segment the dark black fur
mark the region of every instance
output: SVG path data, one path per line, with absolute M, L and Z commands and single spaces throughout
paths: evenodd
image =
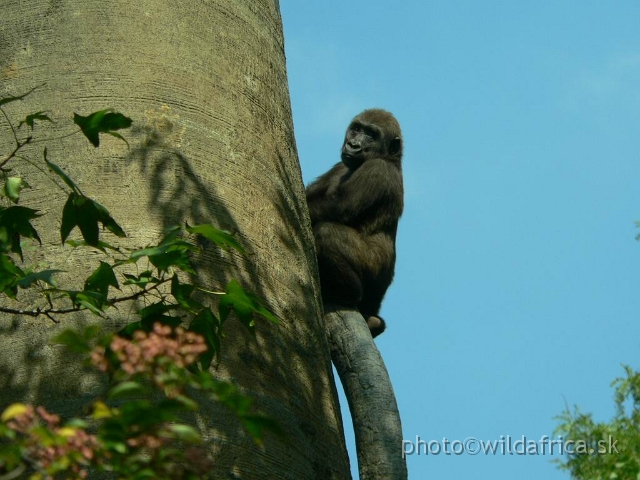
M 355 117 L 347 129 L 341 155 L 342 161 L 307 187 L 306 193 L 316 245 L 323 301 L 326 304 L 357 308 L 366 319 L 373 337 L 385 331 L 386 323 L 378 314 L 383 297 L 393 278 L 396 254 L 395 243 L 398 220 L 403 210 L 403 185 L 401 169 L 402 139 L 399 124 L 391 113 L 378 109 L 370 109 Z

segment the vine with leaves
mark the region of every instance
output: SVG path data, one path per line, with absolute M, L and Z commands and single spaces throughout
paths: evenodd
M 204 237 L 217 248 L 247 253 L 233 235 L 210 224 L 175 226 L 167 229 L 159 243 L 134 249 L 104 241 L 100 227 L 121 239 L 127 235 L 104 205 L 86 195 L 67 173 L 50 159 L 46 147 L 42 149 L 40 164 L 31 157 L 37 145 L 81 133 L 96 148 L 100 146 L 100 134 L 112 135 L 128 144 L 120 132 L 132 126 L 132 119 L 109 108 L 85 116 L 74 114 L 75 131 L 54 139 L 38 139 L 34 133 L 42 122 L 54 122 L 45 111 L 37 111 L 15 124 L 6 111 L 9 105 L 27 98 L 37 87 L 24 94 L 0 99 L 0 111 L 11 131 L 14 144 L 0 162 L 1 197 L 5 197 L 0 207 L 0 313 L 42 317 L 59 324 L 66 314 L 87 311 L 101 318 L 120 303 L 141 300 L 145 306 L 136 312 L 138 318 L 115 335 L 102 333 L 98 324 L 79 330 L 67 329 L 55 339 L 73 351 L 85 354 L 97 370 L 110 374 L 111 389 L 89 407 L 90 419 L 76 418 L 65 422 L 45 409 L 19 403 L 8 406 L 0 417 L 0 478 L 15 478 L 28 470 L 33 478 L 85 478 L 91 469 L 116 473 L 121 478 L 198 478 L 211 467 L 202 451 L 183 447 L 203 442 L 198 430 L 181 422 L 180 413 L 199 409 L 188 393 L 194 389 L 206 392 L 226 406 L 238 417 L 257 444 L 262 441 L 264 428 L 278 432 L 276 423 L 252 410 L 252 400 L 239 392 L 233 384 L 215 378 L 208 369 L 220 353 L 222 328 L 232 312 L 253 333 L 255 315 L 277 323 L 277 317 L 265 307 L 264 302 L 232 279 L 221 292 L 206 291 L 187 280 L 196 273 L 189 256 L 200 248 L 196 237 Z M 68 196 L 61 213 L 60 242 L 71 248 L 90 248 L 102 252 L 104 258 L 83 283 L 83 289 L 65 289 L 57 283 L 61 270 L 24 266 L 23 241 L 43 245 L 33 222 L 42 213 L 20 204 L 22 190 L 31 188 L 26 179 L 12 174 L 13 164 L 25 161 L 50 178 Z M 43 302 L 23 302 L 22 289 L 37 292 Z M 217 309 L 200 299 L 208 294 L 217 295 Z M 68 238 L 77 227 L 82 240 Z M 130 289 L 125 295 L 121 285 Z

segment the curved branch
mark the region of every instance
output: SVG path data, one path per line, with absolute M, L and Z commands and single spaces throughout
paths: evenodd
M 332 360 L 340 378 L 348 401 L 354 427 L 360 480 L 371 480 L 386 479 L 403 480 L 408 478 L 406 462 L 402 455 L 402 431 L 400 418 L 394 393 L 384 362 L 372 338 L 366 322 L 359 312 L 338 307 L 325 306 L 325 320 L 329 336 Z

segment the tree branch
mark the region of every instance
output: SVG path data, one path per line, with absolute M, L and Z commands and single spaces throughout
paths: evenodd
M 383 479 L 406 480 L 408 476 L 406 462 L 402 455 L 402 431 L 400 418 L 394 393 L 385 365 L 373 340 L 365 320 L 358 311 L 345 309 L 341 307 L 325 306 L 325 319 L 333 363 L 341 380 L 348 401 L 354 427 L 360 480 L 376 480 Z
M 5 159 L 0 162 L 0 169 L 2 169 L 11 159 L 15 157 L 18 151 L 23 147 L 28 144 L 32 141 L 32 136 L 28 136 L 23 142 L 16 140 L 17 142 L 16 146 L 12 152 L 8 154 L 8 155 Z
M 53 315 L 67 314 L 87 310 L 86 307 L 77 306 L 66 308 L 55 308 L 52 306 L 44 309 L 38 308 L 30 310 L 17 309 L 0 306 L 0 312 L 9 314 L 30 316 L 35 318 L 42 315 L 46 316 L 56 323 L 60 323 Z M 171 280 L 169 279 L 165 279 L 149 288 L 145 288 L 139 291 L 127 296 L 108 299 L 106 303 L 110 306 L 114 305 L 114 304 L 136 299 L 155 290 L 157 290 L 159 286 Z

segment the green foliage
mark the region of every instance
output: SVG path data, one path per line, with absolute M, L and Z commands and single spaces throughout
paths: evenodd
M 259 298 L 243 289 L 235 280 L 231 280 L 227 285 L 225 294 L 220 300 L 220 317 L 224 322 L 230 313 L 233 309 L 243 324 L 252 331 L 254 327 L 253 314 L 256 313 L 277 324 L 279 320 L 272 313 L 262 306 L 262 302 Z
M 61 168 L 51 162 L 48 161 L 47 156 L 47 149 L 45 146 L 44 151 L 44 159 L 45 163 L 50 171 L 54 173 L 62 179 L 73 192 L 81 193 L 80 191 L 73 181 L 63 172 Z
M 29 238 L 34 239 L 41 243 L 40 239 L 37 232 L 31 223 L 32 220 L 40 216 L 36 210 L 20 206 L 13 206 L 6 208 L 0 206 L 0 253 L 13 252 L 18 254 L 23 261 L 21 245 L 21 238 Z
M 115 132 L 115 130 L 125 129 L 130 127 L 132 123 L 131 119 L 119 113 L 113 111 L 113 109 L 108 109 L 96 112 L 85 117 L 74 113 L 74 123 L 79 126 L 86 137 L 95 147 L 99 147 L 99 133 L 106 133 L 127 142 L 121 135 Z
M 97 325 L 91 325 L 81 330 L 67 329 L 56 337 L 56 342 L 66 346 L 69 351 L 76 353 L 86 353 L 90 352 L 100 336 L 100 327 Z
M 209 371 L 190 373 L 189 368 L 199 353 L 207 348 L 201 336 L 179 329 L 173 329 L 156 324 L 149 334 L 138 332 L 132 341 L 115 336 L 101 336 L 94 326 L 81 331 L 66 330 L 57 339 L 73 351 L 90 355 L 92 365 L 110 374 L 114 381 L 104 400 L 96 400 L 88 410 L 94 420 L 91 433 L 85 420 L 73 419 L 61 426 L 60 418 L 39 407 L 35 409 L 25 404 L 12 404 L 0 415 L 0 437 L 10 441 L 0 453 L 0 473 L 20 469 L 24 458 L 42 477 L 63 473 L 71 478 L 82 478 L 90 470 L 115 473 L 120 478 L 199 478 L 211 469 L 210 461 L 191 462 L 194 456 L 206 461 L 206 451 L 196 449 L 204 440 L 196 428 L 184 423 L 184 413 L 198 411 L 198 403 L 192 399 L 189 392 L 200 391 L 215 399 L 230 410 L 242 423 L 256 443 L 260 445 L 266 430 L 281 434 L 277 425 L 269 419 L 253 412 L 252 400 L 239 392 L 233 384 L 215 379 Z M 46 445 L 55 445 L 55 450 L 45 450 Z
M 101 261 L 99 266 L 85 282 L 85 290 L 97 292 L 102 294 L 106 300 L 108 293 L 109 286 L 119 289 L 120 288 L 112 266 L 102 261 Z
M 559 468 L 569 471 L 572 478 L 579 480 L 599 480 L 603 479 L 620 480 L 640 480 L 640 372 L 624 366 L 626 377 L 616 379 L 612 384 L 615 389 L 616 416 L 609 422 L 595 422 L 591 414 L 583 413 L 576 407 L 573 413 L 567 409 L 564 413 L 557 417 L 560 423 L 556 431 L 557 434 L 563 436 L 565 440 L 583 441 L 593 448 L 593 454 L 577 453 L 568 456 L 563 460 L 558 460 Z M 598 445 L 604 447 L 598 452 Z
M 168 272 L 171 267 L 177 268 L 193 275 L 195 271 L 190 263 L 189 254 L 199 249 L 194 243 L 185 240 L 180 237 L 181 231 L 180 227 L 171 227 L 166 234 L 162 241 L 156 246 L 152 246 L 132 252 L 129 261 L 136 262 L 143 257 L 147 257 L 150 263 L 157 269 L 159 273 Z
M 207 351 L 200 355 L 199 360 L 199 366 L 203 371 L 210 365 L 213 360 L 214 356 L 218 356 L 220 351 L 220 346 L 222 323 L 218 317 L 213 312 L 210 308 L 203 308 L 194 318 L 189 329 L 193 332 L 202 336 L 208 348 Z
M 0 292 L 2 292 L 10 298 L 15 299 L 17 294 L 17 286 L 20 281 L 25 278 L 25 272 L 14 264 L 13 259 L 6 254 L 0 253 Z
M 640 480 L 640 371 L 634 371 L 630 366 L 623 366 L 626 376 L 618 378 L 612 382 L 616 412 L 615 416 L 608 422 L 596 422 L 591 413 L 583 413 L 575 406 L 573 413 L 568 409 L 557 418 L 560 422 L 556 433 L 563 436 L 565 440 L 584 441 L 596 452 L 598 444 L 614 447 L 604 453 L 584 454 L 570 454 L 563 460 L 557 461 L 559 468 L 569 471 L 573 479 L 581 480 L 599 480 L 603 479 L 620 480 Z M 640 227 L 640 222 L 636 221 L 636 227 Z M 640 234 L 635 238 L 640 241 Z
M 14 203 L 17 204 L 19 200 L 19 195 L 21 191 L 25 188 L 29 188 L 29 186 L 24 180 L 19 177 L 8 177 L 5 182 L 4 188 L 2 193 Z
M 228 250 L 231 248 L 236 250 L 241 253 L 246 253 L 245 249 L 242 246 L 230 233 L 222 230 L 219 230 L 209 224 L 199 225 L 191 228 L 187 223 L 186 230 L 192 234 L 198 234 L 209 240 L 222 249 Z
M 265 429 L 279 431 L 274 422 L 254 412 L 251 399 L 241 394 L 233 384 L 215 379 L 207 370 L 220 353 L 223 326 L 232 312 L 253 333 L 256 315 L 277 324 L 278 318 L 266 308 L 263 301 L 233 280 L 220 292 L 205 290 L 189 281 L 197 272 L 190 258 L 203 247 L 196 237 L 206 238 L 214 247 L 246 253 L 245 249 L 232 234 L 208 224 L 169 227 L 159 243 L 137 248 L 113 245 L 102 238 L 105 232 L 123 239 L 126 234 L 105 207 L 85 194 L 67 173 L 49 159 L 47 149 L 43 149 L 43 169 L 24 155 L 32 143 L 34 130 L 40 122 L 54 122 L 43 110 L 29 115 L 15 127 L 10 123 L 16 145 L 0 162 L 0 218 L 0 294 L 15 303 L 15 307 L 0 306 L 0 313 L 20 314 L 46 318 L 59 322 L 59 316 L 85 310 L 101 317 L 120 303 L 143 299 L 146 306 L 135 312 L 138 316 L 114 337 L 101 335 L 99 325 L 80 330 L 65 330 L 56 340 L 78 354 L 90 355 L 94 365 L 109 374 L 113 384 L 107 395 L 107 403 L 97 401 L 92 405 L 93 418 L 99 425 L 95 433 L 89 433 L 84 422 L 76 418 L 62 426 L 58 418 L 42 409 L 17 404 L 6 409 L 0 420 L 0 437 L 10 441 L 0 444 L 0 476 L 19 474 L 27 466 L 37 469 L 39 478 L 52 478 L 63 472 L 66 478 L 80 478 L 86 466 L 116 473 L 121 478 L 200 478 L 192 460 L 186 459 L 185 445 L 198 444 L 202 440 L 197 430 L 181 422 L 181 414 L 197 410 L 199 405 L 185 392 L 196 389 L 207 393 L 234 412 L 257 443 L 261 443 Z M 81 291 L 63 287 L 55 276 L 62 270 L 24 265 L 23 247 L 25 242 L 41 244 L 35 221 L 42 213 L 19 204 L 22 191 L 30 186 L 23 178 L 9 175 L 11 163 L 30 162 L 68 194 L 67 199 L 61 209 L 60 236 L 62 243 L 72 248 L 91 248 L 105 255 L 85 280 Z M 75 113 L 73 121 L 95 148 L 99 146 L 101 132 L 126 141 L 117 131 L 132 126 L 131 119 L 110 108 L 82 116 Z M 29 289 L 40 294 L 46 307 L 22 304 L 19 289 Z M 3 107 L 27 97 L 34 89 L 25 94 L 0 99 L 0 110 L 10 122 Z M 167 347 L 162 355 L 156 348 L 143 353 L 148 342 Z M 18 132 L 24 124 L 29 134 L 21 139 Z M 76 229 L 81 239 L 70 238 Z M 136 357 L 136 348 L 143 352 Z
M 62 242 L 63 244 L 71 232 L 76 226 L 80 229 L 83 238 L 87 244 L 94 247 L 98 245 L 99 241 L 99 223 L 119 237 L 125 237 L 126 235 L 122 229 L 111 216 L 106 208 L 86 196 L 71 192 L 63 209 L 62 220 L 62 224 L 60 232 Z
M 10 254 L 17 254 L 23 262 L 22 244 L 26 240 L 40 241 L 40 237 L 32 222 L 41 215 L 38 211 L 18 205 L 21 190 L 29 186 L 24 179 L 8 175 L 7 163 L 26 160 L 15 154 L 29 145 L 32 136 L 20 139 L 12 126 L 16 147 L 0 164 L 0 174 L 5 178 L 3 192 L 9 204 L 0 208 L 0 294 L 18 301 L 18 289 L 37 287 L 49 304 L 48 308 L 33 308 L 13 309 L 0 307 L 0 312 L 17 313 L 22 310 L 33 316 L 43 315 L 51 318 L 76 311 L 87 310 L 100 317 L 119 303 L 153 295 L 155 300 L 139 311 L 139 319 L 123 329 L 121 334 L 131 337 L 136 330 L 150 332 L 155 322 L 171 326 L 192 322 L 191 329 L 203 335 L 209 348 L 201 357 L 198 365 L 205 370 L 219 354 L 222 327 L 232 311 L 251 332 L 254 328 L 254 315 L 277 323 L 277 319 L 258 297 L 245 290 L 235 281 L 231 281 L 222 294 L 201 289 L 185 280 L 196 273 L 190 257 L 201 248 L 195 238 L 204 237 L 216 247 L 246 253 L 244 247 L 229 233 L 208 224 L 170 227 L 158 244 L 132 249 L 111 245 L 102 239 L 100 226 L 117 237 L 124 238 L 126 234 L 105 207 L 85 194 L 66 172 L 48 158 L 47 148 L 42 149 L 44 164 L 52 179 L 60 179 L 68 190 L 68 197 L 62 209 L 60 232 L 61 241 L 73 247 L 90 247 L 105 253 L 110 249 L 112 257 L 100 261 L 95 271 L 86 279 L 82 290 L 61 288 L 56 280 L 57 269 L 38 270 L 32 267 L 20 268 Z M 109 134 L 124 140 L 116 131 L 132 126 L 132 119 L 110 109 L 106 109 L 83 116 L 74 114 L 74 122 L 94 146 L 99 146 L 99 133 Z M 27 125 L 32 132 L 37 121 L 52 121 L 42 110 L 27 116 L 18 126 Z M 28 94 L 0 99 L 0 107 L 25 98 Z M 125 269 L 142 262 L 146 263 L 142 273 L 135 274 Z M 217 314 L 205 294 L 215 295 L 219 301 Z M 68 239 L 77 227 L 83 240 Z M 112 293 L 120 290 L 120 283 L 130 290 L 130 294 Z
M 26 288 L 31 287 L 34 283 L 39 282 L 43 282 L 54 287 L 57 285 L 54 277 L 53 276 L 57 273 L 61 272 L 61 270 L 55 269 L 50 269 L 37 272 L 26 273 L 19 281 L 18 284 L 21 288 Z

